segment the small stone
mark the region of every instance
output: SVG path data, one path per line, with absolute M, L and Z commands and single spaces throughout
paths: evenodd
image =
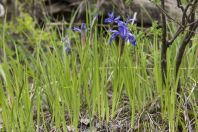
M 85 125 L 87 126 L 90 122 L 90 120 L 88 119 L 81 119 L 80 122 Z

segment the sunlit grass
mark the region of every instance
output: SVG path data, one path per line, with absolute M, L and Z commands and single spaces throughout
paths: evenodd
M 110 34 L 97 31 L 104 31 L 96 27 L 92 27 L 96 30 L 88 35 L 86 47 L 82 50 L 79 36 L 69 30 L 65 33 L 76 42 L 72 45 L 72 54 L 69 55 L 64 52 L 65 44 L 60 41 L 64 34 L 58 36 L 53 32 L 59 28 L 47 27 L 43 30 L 25 27 L 21 32 L 21 27 L 15 31 L 20 31 L 18 34 L 22 34 L 28 38 L 25 42 L 15 39 L 12 34 L 15 30 L 7 22 L 5 25 L 1 25 L 1 30 L 2 38 L 0 42 L 3 55 L 1 58 L 0 73 L 1 77 L 0 86 L 0 107 L 2 110 L 0 114 L 0 121 L 3 127 L 2 130 L 11 131 L 30 131 L 41 130 L 48 131 L 54 126 L 59 130 L 67 131 L 69 125 L 77 130 L 79 121 L 83 111 L 91 121 L 96 116 L 101 120 L 109 122 L 115 118 L 123 104 L 123 95 L 127 100 L 130 110 L 131 128 L 137 127 L 137 115 L 142 113 L 144 115 L 150 112 L 149 109 L 156 109 L 160 106 L 160 114 L 158 121 L 164 122 L 165 126 L 161 126 L 157 129 L 164 131 L 167 127 L 171 131 L 177 131 L 179 125 L 186 131 L 186 120 L 182 118 L 184 110 L 185 103 L 191 104 L 189 115 L 194 118 L 196 128 L 198 128 L 197 111 L 198 111 L 197 102 L 198 61 L 197 54 L 197 45 L 196 40 L 192 41 L 192 46 L 187 48 L 179 74 L 183 91 L 180 95 L 181 99 L 178 103 L 176 92 L 178 78 L 175 78 L 175 58 L 179 43 L 181 38 L 178 39 L 173 46 L 169 48 L 167 55 L 167 69 L 168 69 L 166 81 L 166 85 L 162 85 L 160 61 L 160 31 L 155 24 L 146 32 L 137 30 L 135 26 L 131 27 L 137 38 L 137 47 L 130 44 L 126 44 L 123 55 L 121 57 L 117 48 L 114 42 L 110 47 L 109 42 Z M 143 125 L 140 129 L 155 130 L 154 124 L 150 124 L 142 119 Z M 32 52 L 25 48 L 29 43 L 34 48 Z M 33 24 L 30 19 L 27 26 Z M 23 25 L 26 21 L 19 21 Z M 48 119 L 45 112 L 49 112 Z M 13 46 L 15 50 L 9 48 Z M 94 128 L 94 123 L 90 125 Z M 93 34 L 94 38 L 89 37 Z M 157 105 L 152 107 L 153 103 Z

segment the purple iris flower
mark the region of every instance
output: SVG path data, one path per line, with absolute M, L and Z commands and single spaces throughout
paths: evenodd
M 118 30 L 112 30 L 110 31 L 114 34 L 112 34 L 110 40 L 110 44 L 112 44 L 112 41 L 118 36 L 119 36 L 123 39 L 121 40 L 128 41 L 133 45 L 135 46 L 136 44 L 135 34 L 134 36 L 129 30 L 128 31 L 127 24 L 121 21 L 119 22 L 118 23 Z
M 86 34 L 87 30 L 86 25 L 87 24 L 83 23 L 79 26 L 81 27 L 73 27 L 73 31 L 79 32 L 80 34 L 80 39 L 81 41 L 82 47 L 85 47 L 86 43 Z
M 65 49 L 65 50 L 67 54 L 71 54 L 72 50 L 71 49 L 70 38 L 69 40 L 68 36 L 65 36 L 64 40 L 66 44 Z
M 112 13 L 108 13 L 108 18 L 107 18 L 103 21 L 106 23 L 111 23 L 116 22 L 117 24 L 120 20 L 120 16 L 116 17 L 115 19 L 114 14 L 112 11 Z
M 84 23 L 82 23 L 80 27 L 73 27 L 73 31 L 80 32 L 80 33 L 85 32 L 87 31 L 86 24 Z

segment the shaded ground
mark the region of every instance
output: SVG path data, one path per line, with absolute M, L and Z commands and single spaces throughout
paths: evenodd
M 119 132 L 128 131 L 126 132 L 137 131 L 161 131 L 165 132 L 170 130 L 169 125 L 169 124 L 166 119 L 165 120 L 162 116 L 159 100 L 158 98 L 157 98 L 145 104 L 141 111 L 137 111 L 135 114 L 134 123 L 136 125 L 132 126 L 131 123 L 132 119 L 131 118 L 131 109 L 129 104 L 129 100 L 125 97 L 128 97 L 123 95 L 121 101 L 114 118 L 109 120 L 108 122 L 104 119 L 99 119 L 97 115 L 93 116 L 91 120 L 89 117 L 88 111 L 85 105 L 81 110 L 79 118 L 78 127 L 78 131 L 83 132 L 89 132 L 93 131 L 104 132 L 112 131 Z M 192 106 L 190 102 L 187 102 L 183 101 L 185 102 L 180 112 L 181 120 L 186 123 L 186 129 L 192 132 L 196 132 L 195 125 L 195 119 L 192 115 L 191 117 L 192 110 Z M 52 122 L 52 115 L 47 107 L 43 109 L 44 117 L 40 114 L 40 118 L 45 120 L 45 123 L 41 123 L 39 127 L 39 131 L 43 132 L 47 130 L 48 131 L 54 132 L 59 131 Z M 76 131 L 72 125 L 70 125 L 71 121 L 71 119 L 68 113 L 66 112 L 67 114 L 64 115 L 67 123 L 67 131 L 71 132 L 75 132 Z M 178 130 L 183 131 L 182 123 L 178 126 Z M 34 116 L 35 120 L 35 124 L 37 118 L 36 111 Z M 35 127 L 38 129 L 38 126 Z

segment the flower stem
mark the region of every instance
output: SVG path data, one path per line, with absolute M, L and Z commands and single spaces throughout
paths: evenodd
M 83 50 L 85 48 L 86 44 L 86 33 L 84 32 L 82 32 L 80 38 L 81 36 L 81 43 Z

